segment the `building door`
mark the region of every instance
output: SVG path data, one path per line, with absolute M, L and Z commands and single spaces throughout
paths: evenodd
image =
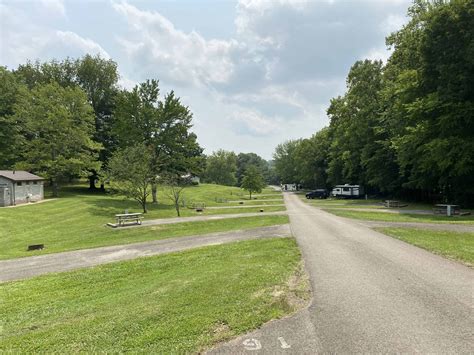
M 12 202 L 9 188 L 5 187 L 0 187 L 0 206 L 10 206 Z

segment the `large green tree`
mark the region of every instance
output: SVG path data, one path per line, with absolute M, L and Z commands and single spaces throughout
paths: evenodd
M 241 187 L 249 192 L 249 198 L 252 199 L 252 193 L 260 193 L 266 185 L 264 178 L 260 171 L 258 167 L 253 165 L 249 165 L 246 170 L 243 177 Z
M 32 89 L 37 86 L 53 83 L 57 83 L 64 88 L 78 86 L 86 93 L 88 101 L 93 108 L 95 129 L 93 135 L 93 139 L 104 147 L 100 152 L 99 159 L 102 165 L 106 165 L 109 157 L 116 148 L 116 143 L 112 133 L 114 118 L 113 114 L 118 88 L 117 84 L 119 77 L 117 65 L 113 60 L 102 58 L 98 56 L 85 55 L 84 57 L 75 60 L 68 58 L 61 61 L 54 60 L 47 62 L 29 62 L 18 67 L 14 72 L 18 80 Z M 90 170 L 89 180 L 91 189 L 96 189 L 95 182 L 98 178 L 100 166 L 94 165 Z
M 114 187 L 125 196 L 136 200 L 142 207 L 143 213 L 147 213 L 147 198 L 149 197 L 151 184 L 154 178 L 154 173 L 151 164 L 152 155 L 149 148 L 143 142 L 138 144 L 119 149 L 114 153 L 109 162 L 108 167 L 108 174 L 115 183 Z
M 60 182 L 67 178 L 78 176 L 84 176 L 89 168 L 94 167 L 98 168 L 99 164 L 97 160 L 101 145 L 92 140 L 94 129 L 94 116 L 92 108 L 88 102 L 86 94 L 78 87 L 63 88 L 56 83 L 36 86 L 31 90 L 25 89 L 21 91 L 14 109 L 15 113 L 13 117 L 17 121 L 24 122 L 25 138 L 21 159 L 15 167 L 34 171 L 48 178 L 51 182 L 54 196 L 58 196 L 58 189 Z
M 114 129 L 116 138 L 121 147 L 131 146 L 137 143 L 142 143 L 149 147 L 151 152 L 151 165 L 155 174 L 152 183 L 152 194 L 153 202 L 157 203 L 157 187 L 159 176 L 172 173 L 177 175 L 190 173 L 197 174 L 202 170 L 202 150 L 197 141 L 196 135 L 191 131 L 192 125 L 192 114 L 187 106 L 183 105 L 178 97 L 176 97 L 173 91 L 169 93 L 160 101 L 158 81 L 153 79 L 144 82 L 136 86 L 130 91 L 123 90 L 118 97 L 115 115 L 116 121 Z
M 255 153 L 239 153 L 237 156 L 237 170 L 236 175 L 237 179 L 237 183 L 240 187 L 243 177 L 247 168 L 251 165 L 255 166 L 264 177 L 265 181 L 268 182 L 271 180 L 271 174 L 268 162 L 261 157 Z
M 206 162 L 206 168 L 204 174 L 204 181 L 217 184 L 231 186 L 235 186 L 237 183 L 236 173 L 237 171 L 237 157 L 234 152 L 227 151 L 223 150 L 218 150 L 207 157 Z
M 15 106 L 18 100 L 20 92 L 26 90 L 18 81 L 14 75 L 4 67 L 0 67 L 0 169 L 10 169 L 18 160 L 23 149 L 25 124 L 25 117 L 14 116 L 15 110 Z

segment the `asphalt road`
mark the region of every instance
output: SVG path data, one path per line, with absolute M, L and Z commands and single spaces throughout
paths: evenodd
M 258 330 L 215 348 L 210 353 L 307 354 L 328 353 L 474 353 L 474 311 L 473 306 L 474 270 L 377 232 L 357 222 L 335 216 L 309 206 L 292 194 L 285 194 L 292 231 L 302 251 L 313 289 L 313 299 L 309 307 L 290 317 L 268 323 Z
M 113 262 L 173 252 L 181 251 L 199 247 L 214 245 L 259 238 L 287 237 L 291 235 L 289 226 L 287 224 L 249 229 L 173 238 L 153 241 L 104 247 L 43 255 L 0 261 L 0 282 L 23 279 L 53 272 L 61 272 Z

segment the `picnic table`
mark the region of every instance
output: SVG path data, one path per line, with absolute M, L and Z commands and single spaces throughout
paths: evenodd
M 390 208 L 395 208 L 406 207 L 407 205 L 408 204 L 404 204 L 399 201 L 395 200 L 385 200 L 384 205 L 385 207 Z
M 434 213 L 437 214 L 444 214 L 448 216 L 452 216 L 454 214 L 459 214 L 460 212 L 460 210 L 459 205 L 443 204 L 436 204 L 434 209 L 433 210 Z
M 116 214 L 115 216 L 117 221 L 117 225 L 119 226 L 123 226 L 128 222 L 132 222 L 136 224 L 141 224 L 141 219 L 143 219 L 143 213 L 126 213 L 122 214 Z

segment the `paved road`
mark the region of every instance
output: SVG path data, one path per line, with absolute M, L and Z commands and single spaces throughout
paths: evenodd
M 473 302 L 474 270 L 379 233 L 354 221 L 343 219 L 307 205 L 293 194 L 286 194 L 285 199 L 290 217 L 291 228 L 301 248 L 313 289 L 313 300 L 308 308 L 289 318 L 270 322 L 260 329 L 210 351 L 212 353 L 240 353 L 245 352 L 262 354 L 369 353 L 472 353 L 474 349 L 474 323 Z
M 216 206 L 206 207 L 206 209 L 211 209 L 209 210 L 215 209 L 213 210 L 228 209 L 238 209 L 247 208 L 274 207 L 281 207 L 286 205 L 284 204 L 261 204 L 259 205 L 245 205 L 225 206 Z
M 23 279 L 51 272 L 61 272 L 113 262 L 185 250 L 193 248 L 259 238 L 278 237 L 287 237 L 291 235 L 288 224 L 250 229 L 208 234 L 204 235 L 174 238 L 154 241 L 105 247 L 52 254 L 0 261 L 0 282 Z

